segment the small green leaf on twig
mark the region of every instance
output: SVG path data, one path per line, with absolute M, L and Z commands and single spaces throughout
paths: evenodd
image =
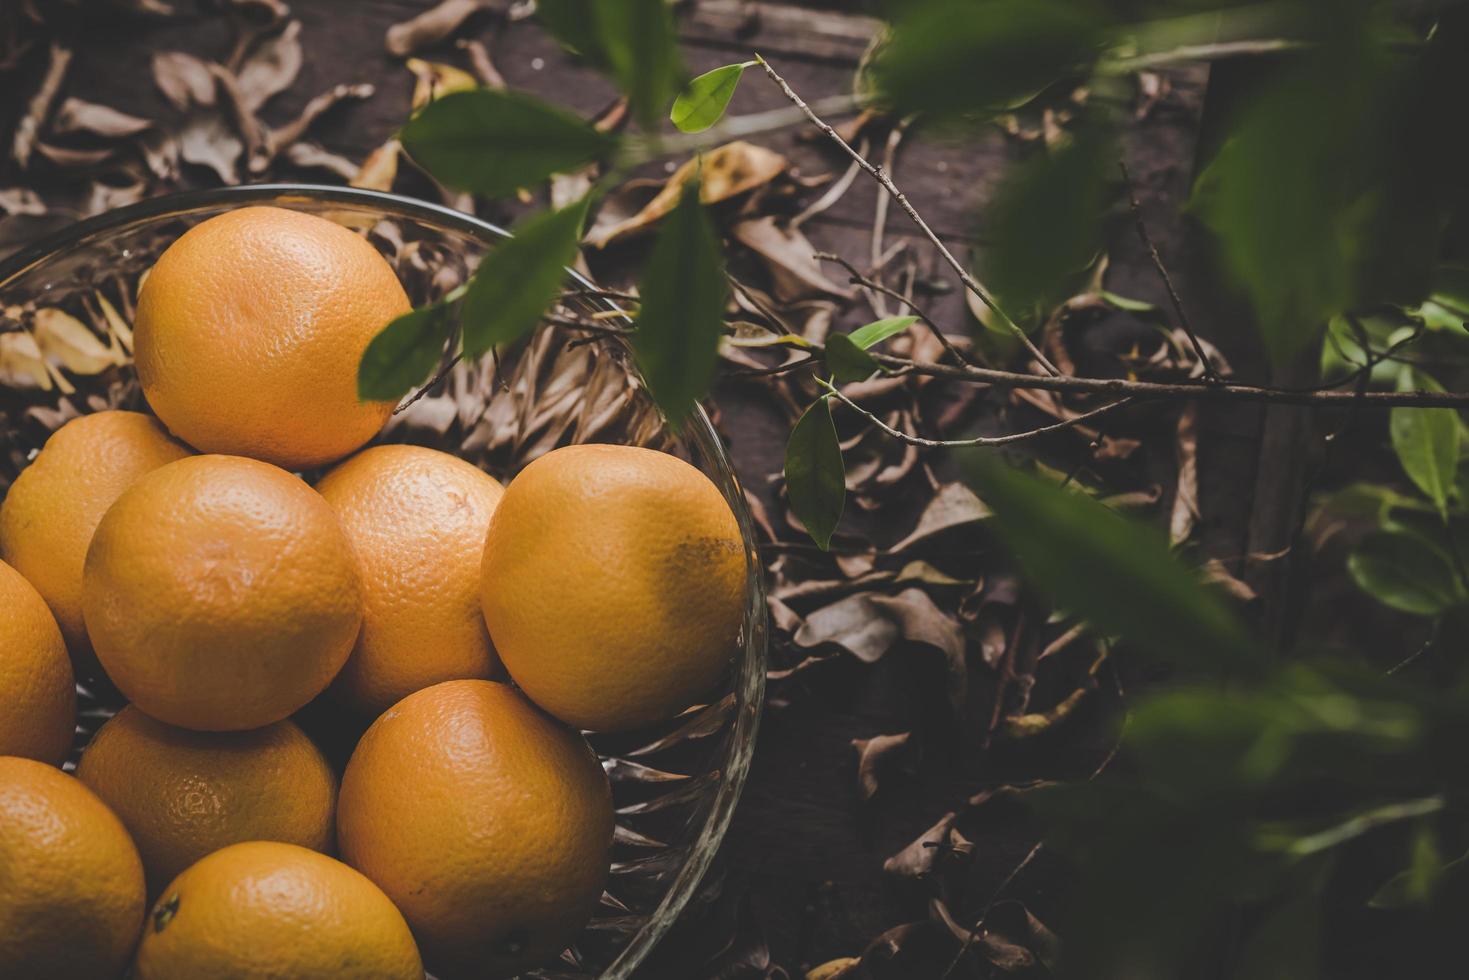
M 803 414 L 792 430 L 787 446 L 784 469 L 787 491 L 792 509 L 814 541 L 823 550 L 827 549 L 843 510 L 845 498 L 845 472 L 840 446 L 827 399 L 823 397 L 817 399 Z
M 485 89 L 448 94 L 427 105 L 401 129 L 400 137 L 406 150 L 436 178 L 449 186 L 491 196 L 503 196 L 548 178 L 553 173 L 570 171 L 610 155 L 616 145 L 616 138 L 600 132 L 577 117 L 523 93 Z
M 685 182 L 679 201 L 667 218 L 654 245 L 641 282 L 641 303 L 634 342 L 638 363 L 657 403 L 674 426 L 680 423 L 709 388 L 716 367 L 726 294 L 722 250 L 715 230 L 700 200 L 700 180 L 696 176 Z
M 495 346 L 511 342 L 533 329 L 556 297 L 567 266 L 574 260 L 590 196 L 561 209 L 534 214 L 515 228 L 515 236 L 494 248 L 482 261 L 464 297 L 462 315 L 463 346 L 467 356 L 475 357 Z
M 880 370 L 880 365 L 870 354 L 853 342 L 849 335 L 837 333 L 828 337 L 825 346 L 825 358 L 828 369 L 836 381 L 840 383 L 856 382 L 865 380 Z
M 884 318 L 867 324 L 851 332 L 850 337 L 852 343 L 865 351 L 878 343 L 906 330 L 916 322 L 918 317 L 911 315 Z
M 681 131 L 689 133 L 701 132 L 711 127 L 723 116 L 746 68 L 756 63 L 748 61 L 720 67 L 698 76 L 689 82 L 675 99 L 670 115 L 671 122 Z
M 1390 411 L 1389 427 L 1393 447 L 1404 470 L 1413 482 L 1434 504 L 1441 515 L 1446 515 L 1448 499 L 1454 485 L 1460 445 L 1460 425 L 1456 413 L 1451 409 L 1396 407 Z M 1424 390 L 1442 390 L 1432 378 L 1419 372 L 1406 370 L 1399 375 L 1398 386 L 1399 391 Z
M 441 302 L 413 310 L 393 320 L 373 338 L 364 352 L 358 368 L 358 396 L 365 401 L 397 400 L 426 378 L 439 362 L 452 324 L 450 308 Z

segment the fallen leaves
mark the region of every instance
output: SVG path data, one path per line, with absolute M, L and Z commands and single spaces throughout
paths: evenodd
M 879 735 L 866 739 L 854 739 L 851 743 L 858 755 L 858 781 L 862 797 L 867 800 L 873 798 L 879 790 L 881 777 L 903 762 L 910 752 L 911 732 L 904 732 L 899 734 Z
M 614 241 L 648 230 L 670 212 L 678 202 L 684 184 L 698 173 L 700 181 L 700 202 L 710 204 L 725 201 L 768 183 L 788 170 L 789 162 L 783 155 L 745 141 L 735 141 L 721 146 L 681 165 L 645 204 L 629 216 L 610 201 L 605 204 L 585 237 L 585 244 L 601 249 Z

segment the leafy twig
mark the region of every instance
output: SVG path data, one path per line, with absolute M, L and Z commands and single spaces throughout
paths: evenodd
M 969 361 L 947 336 L 927 314 L 922 307 L 904 294 L 885 285 L 860 272 L 850 261 L 836 254 L 816 251 L 813 256 L 816 260 L 833 262 L 842 266 L 849 273 L 850 283 L 882 293 L 905 305 L 930 331 L 954 360 L 960 364 Z
M 1038 364 L 1052 376 L 1059 376 L 1059 372 L 1021 328 L 1000 308 L 988 292 L 958 260 L 932 229 L 886 172 L 867 161 L 848 142 L 817 114 L 758 53 L 754 59 L 789 100 L 819 129 L 837 144 L 895 200 L 958 276 L 965 287 L 977 297 L 1015 334 Z

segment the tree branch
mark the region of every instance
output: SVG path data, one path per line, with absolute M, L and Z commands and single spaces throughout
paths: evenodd
M 1050 375 L 1057 377 L 1060 373 L 1028 336 L 997 304 L 989 293 L 956 258 L 912 205 L 886 172 L 867 161 L 849 143 L 818 115 L 760 55 L 756 54 L 755 61 L 793 104 L 800 109 L 813 124 L 836 143 L 894 199 L 959 277 L 964 286 L 984 303 L 1022 343 L 1034 359 Z

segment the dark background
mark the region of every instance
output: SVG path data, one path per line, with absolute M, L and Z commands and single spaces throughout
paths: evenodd
M 757 975 L 770 963 L 795 974 L 838 956 L 855 956 L 886 929 L 927 916 L 923 891 L 884 873 L 882 863 L 974 793 L 1009 781 L 1086 774 L 1106 753 L 1105 705 L 1086 705 L 1068 729 L 1026 748 L 984 747 L 935 715 L 928 692 L 934 665 L 926 650 L 897 651 L 872 666 L 844 660 L 772 687 L 751 778 L 706 893 L 643 973 L 650 978 Z M 1279 574 L 1274 566 L 1249 567 L 1242 555 L 1274 552 L 1296 517 L 1279 486 L 1303 479 L 1301 412 L 1281 409 L 1274 418 L 1250 406 L 1202 411 L 1200 548 L 1256 582 Z M 406 120 L 414 78 L 384 47 L 384 30 L 427 7 L 412 0 L 294 0 L 307 55 L 298 81 L 265 107 L 264 118 L 275 125 L 294 116 L 310 97 L 340 82 L 372 82 L 375 96 L 333 109 L 311 136 L 332 152 L 358 162 Z M 1209 127 L 1203 94 L 1206 71 L 1168 75 L 1171 92 L 1137 119 L 1128 133 L 1126 153 L 1150 231 L 1177 275 L 1200 333 L 1220 343 L 1240 376 L 1261 378 L 1259 359 L 1201 285 L 1208 250 L 1181 211 L 1195 171 L 1196 146 Z M 761 52 L 807 100 L 845 91 L 877 25 L 847 4 L 825 10 L 727 0 L 683 4 L 680 22 L 690 69 L 698 72 Z M 155 20 L 110 15 L 90 6 L 61 28 L 76 54 L 64 92 L 155 119 L 172 112 L 152 84 L 152 54 L 177 49 L 222 60 L 232 43 L 228 22 L 211 14 Z M 900 186 L 959 255 L 985 240 L 979 211 L 1011 160 L 1034 150 L 993 128 L 956 136 L 920 129 L 903 143 L 892 167 Z M 482 39 L 507 82 L 591 115 L 608 106 L 614 91 L 528 22 L 508 23 L 494 2 L 458 35 Z M 774 511 L 788 418 L 753 386 L 726 380 L 714 398 L 720 424 L 745 484 Z M 965 826 L 976 853 L 968 873 L 978 894 L 997 889 L 1038 838 L 1017 811 L 1000 806 Z M 878 188 L 862 177 L 838 204 L 804 228 L 815 245 L 867 265 Z M 1109 289 L 1161 304 L 1167 300 L 1121 208 L 1111 226 Z M 853 739 L 914 730 L 919 748 L 870 802 L 860 796 Z M 935 318 L 961 331 L 973 324 L 952 281 L 895 207 L 888 216 L 887 242 L 909 236 L 934 285 L 927 299 Z M 847 161 L 808 130 L 796 129 L 756 138 L 794 159 L 803 174 L 841 173 Z M 76 197 L 77 175 L 39 164 L 22 173 L 8 157 L 0 169 L 0 187 L 30 186 L 49 201 Z M 1060 867 L 1043 851 L 1006 892 L 1041 910 L 1049 906 Z M 39 72 L 0 74 L 0 133 L 10 133 Z M 733 101 L 732 115 L 780 107 L 785 99 L 766 80 L 749 73 Z M 880 546 L 906 534 L 913 520 L 884 511 L 883 521 L 865 529 Z M 628 256 L 591 255 L 592 270 L 609 286 L 623 280 Z M 1146 461 L 1163 487 L 1172 487 L 1170 450 L 1166 443 Z M 421 54 L 430 60 L 466 64 L 451 40 Z M 508 221 L 516 208 L 487 204 L 484 216 Z M 211 184 L 209 173 L 185 167 L 184 184 Z M 272 176 L 322 179 L 322 175 L 278 168 Z M 853 306 L 846 322 L 861 323 L 863 311 Z

